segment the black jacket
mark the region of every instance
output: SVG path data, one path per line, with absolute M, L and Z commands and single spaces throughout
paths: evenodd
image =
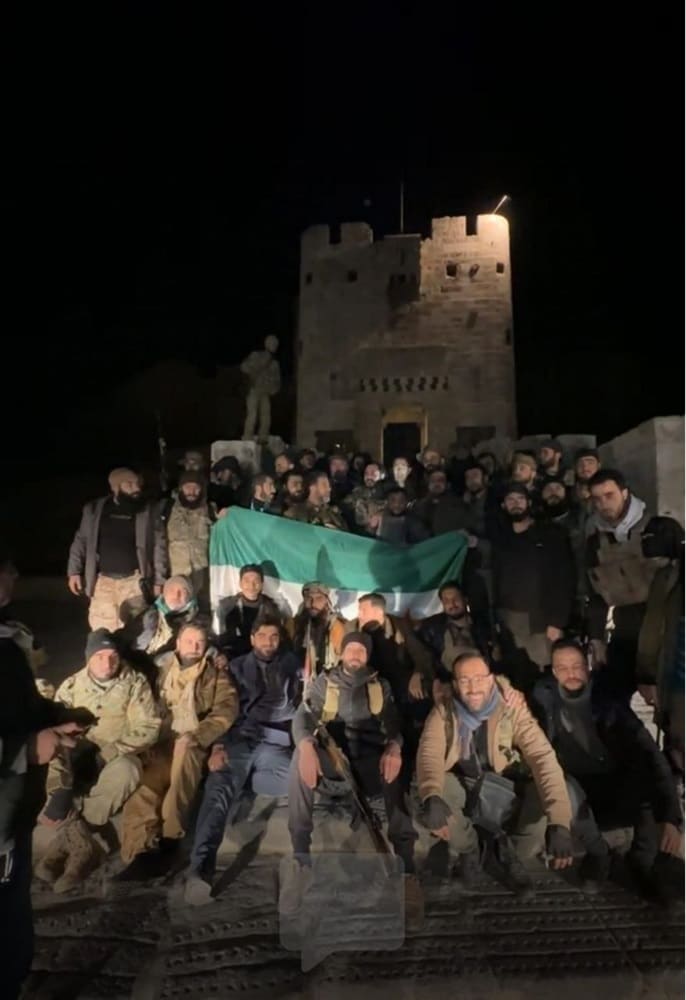
M 444 613 L 439 613 L 422 621 L 416 631 L 418 637 L 434 654 L 437 664 L 441 665 L 441 658 L 444 651 L 446 630 L 448 625 L 448 616 Z M 468 620 L 465 625 L 465 638 L 472 647 L 477 649 L 490 661 L 490 649 L 492 637 L 484 632 L 477 622 Z M 447 682 L 452 679 L 450 673 L 442 666 L 438 666 L 437 675 L 443 680 Z
M 569 541 L 565 533 L 555 526 L 534 523 L 524 532 L 517 534 L 508 522 L 495 537 L 492 553 L 492 561 L 495 608 L 529 613 L 532 632 L 543 632 L 549 625 L 564 629 L 568 624 L 572 611 L 576 589 L 576 578 L 574 562 Z
M 673 777 L 666 759 L 648 731 L 632 710 L 592 680 L 591 706 L 597 734 L 618 771 L 626 769 L 633 774 L 648 773 L 650 777 L 648 783 L 655 819 L 659 823 L 668 822 L 680 827 L 682 820 L 680 804 Z M 557 754 L 563 769 L 584 784 L 584 776 L 575 772 L 572 760 L 566 759 L 561 747 L 559 714 L 562 703 L 556 679 L 549 674 L 537 683 L 533 692 L 533 710 Z
M 253 609 L 244 608 L 240 594 L 223 599 L 219 604 L 218 615 L 221 633 L 217 640 L 217 646 L 231 658 L 249 653 L 251 649 L 250 634 L 252 624 L 257 614 L 266 615 L 281 622 L 282 616 L 275 602 L 265 594 L 260 594 L 259 605 L 254 614 L 250 613 Z

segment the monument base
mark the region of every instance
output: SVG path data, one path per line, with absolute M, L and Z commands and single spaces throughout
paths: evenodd
M 270 435 L 265 442 L 254 440 L 244 440 L 214 441 L 211 446 L 211 461 L 213 465 L 222 458 L 229 456 L 235 457 L 244 472 L 250 475 L 255 475 L 261 471 L 273 471 L 273 465 L 274 457 L 284 451 L 287 447 L 280 436 Z

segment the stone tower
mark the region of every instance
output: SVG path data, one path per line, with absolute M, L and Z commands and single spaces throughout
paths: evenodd
M 456 441 L 468 445 L 497 433 L 516 436 L 511 287 L 508 222 L 500 215 L 433 219 L 431 238 L 398 234 L 374 243 L 372 231 L 366 223 L 342 224 L 339 243 L 332 243 L 328 226 L 309 227 L 302 235 L 297 360 L 297 441 L 300 446 L 315 446 L 325 451 L 335 446 L 368 451 L 389 463 L 397 454 L 413 453 L 429 443 L 446 452 Z

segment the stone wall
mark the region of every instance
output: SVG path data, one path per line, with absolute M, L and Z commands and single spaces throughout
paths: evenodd
M 433 220 L 431 238 L 423 240 L 417 235 L 392 236 L 375 243 L 370 228 L 361 223 L 342 226 L 340 242 L 332 244 L 328 227 L 312 227 L 302 237 L 298 364 L 298 440 L 303 444 L 317 444 L 317 431 L 337 431 L 349 447 L 357 446 L 381 454 L 384 423 L 403 421 L 409 407 L 421 425 L 422 441 L 447 450 L 454 440 L 457 427 L 478 427 L 505 434 L 516 434 L 509 240 L 508 222 L 500 216 L 480 216 L 472 220 L 462 217 Z
M 631 490 L 647 503 L 650 510 L 658 514 L 672 516 L 684 525 L 684 418 L 679 416 L 654 418 L 602 445 L 600 451 L 603 467 L 620 469 L 626 476 Z

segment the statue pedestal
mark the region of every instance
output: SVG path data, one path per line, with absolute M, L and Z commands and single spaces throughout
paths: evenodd
M 262 471 L 273 472 L 274 457 L 284 451 L 286 446 L 280 436 L 270 436 L 265 443 L 252 440 L 214 441 L 211 446 L 211 460 L 212 464 L 227 456 L 232 456 L 236 458 L 244 472 L 254 475 Z

